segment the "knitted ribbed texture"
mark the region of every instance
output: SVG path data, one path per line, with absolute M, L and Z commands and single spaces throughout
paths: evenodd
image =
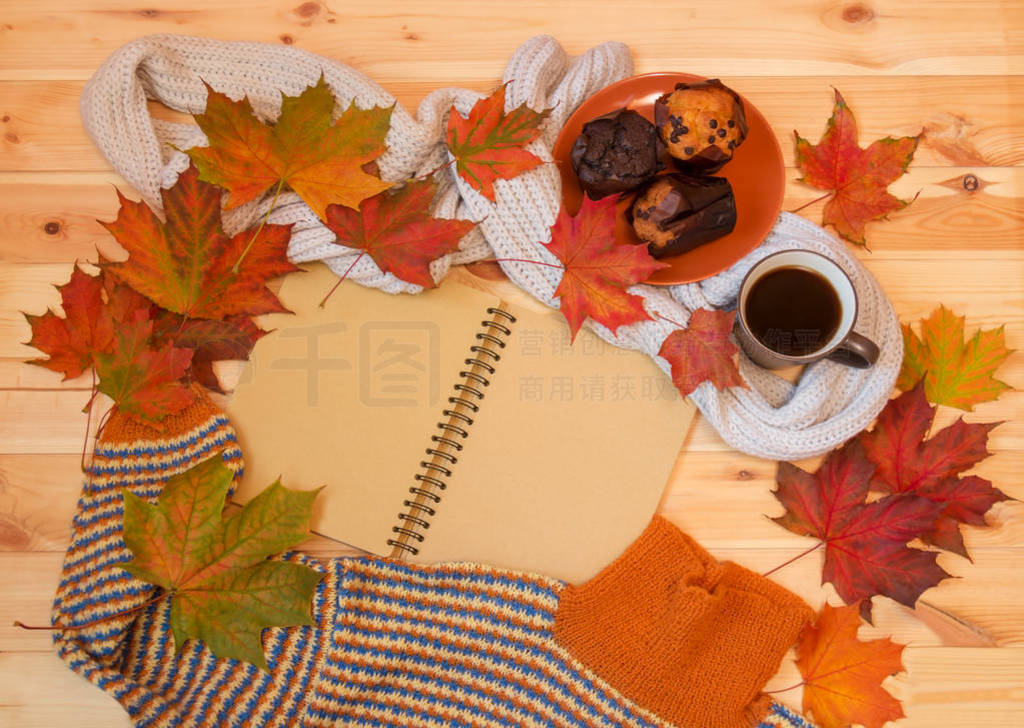
M 160 208 L 159 188 L 170 185 L 187 165 L 187 156 L 173 150 L 206 143 L 197 127 L 151 119 L 145 104 L 149 97 L 181 111 L 198 112 L 205 107 L 204 80 L 235 99 L 247 94 L 257 114 L 270 121 L 279 114 L 282 91 L 293 96 L 323 75 L 342 105 L 354 101 L 359 108 L 391 105 L 395 99 L 367 77 L 345 65 L 292 47 L 229 42 L 156 34 L 133 41 L 112 54 L 84 89 L 81 108 L 85 127 L 110 162 L 153 207 Z M 809 367 L 796 387 L 741 357 L 740 373 L 751 388 L 718 391 L 705 382 L 691 396 L 728 444 L 751 454 L 776 459 L 798 459 L 830 450 L 868 425 L 890 396 L 903 352 L 898 323 L 888 301 L 870 274 L 842 244 L 816 226 L 783 213 L 766 243 L 725 273 L 700 283 L 664 288 L 640 285 L 630 290 L 644 297 L 648 309 L 685 324 L 691 311 L 700 306 L 732 308 L 742 275 L 752 264 L 773 250 L 795 248 L 815 249 L 836 261 L 852 278 L 861 303 L 857 329 L 880 345 L 883 355 L 873 368 L 859 372 L 828 361 Z M 555 164 L 545 164 L 514 179 L 495 183 L 496 201 L 492 204 L 455 174 L 453 164 L 444 170 L 435 214 L 481 221 L 477 229 L 463 239 L 459 251 L 432 264 L 431 273 L 439 280 L 451 264 L 488 257 L 555 261 L 543 245 L 560 206 L 560 180 Z M 622 43 L 604 43 L 571 60 L 553 38 L 538 35 L 518 48 L 505 70 L 507 109 L 526 103 L 535 109 L 552 108 L 539 139 L 526 147 L 546 161 L 551 160 L 551 147 L 566 119 L 587 96 L 633 72 L 629 51 Z M 444 121 L 451 105 L 465 115 L 480 95 L 461 89 L 441 89 L 424 98 L 414 118 L 399 105 L 393 112 L 387 152 L 378 162 L 383 179 L 397 181 L 437 169 L 450 159 L 443 143 Z M 348 270 L 358 252 L 334 245 L 334 236 L 293 193 L 283 194 L 269 221 L 294 224 L 289 256 L 296 262 L 322 259 L 338 274 Z M 619 346 L 645 351 L 667 372 L 668 363 L 656 355 L 673 326 L 659 319 L 620 327 L 615 337 L 602 325 L 592 325 L 599 336 Z M 561 272 L 546 266 L 503 262 L 508 278 L 550 306 Z M 390 292 L 420 290 L 382 271 L 365 255 L 348 274 L 354 281 Z M 257 221 L 271 203 L 270 196 L 225 214 L 225 226 L 231 233 Z
M 778 585 L 731 562 L 721 563 L 663 518 L 655 517 L 643 535 L 620 557 L 584 586 L 566 588 L 561 597 L 555 624 L 555 638 L 574 655 L 629 696 L 674 723 L 715 728 L 745 728 L 761 720 L 771 710 L 772 700 L 759 692 L 770 677 L 776 673 L 784 655 L 814 613 L 804 602 Z M 683 689 L 687 700 L 679 700 Z
M 659 520 L 622 559 L 579 592 L 554 579 L 469 564 L 416 566 L 380 558 L 317 560 L 296 554 L 284 556 L 326 573 L 312 600 L 316 626 L 266 629 L 262 637 L 270 672 L 230 659 L 216 659 L 199 640 L 190 640 L 176 653 L 170 626 L 168 599 L 82 630 L 55 633 L 58 652 L 71 668 L 116 698 L 138 726 L 372 726 L 577 727 L 592 726 L 704 728 L 736 724 L 731 718 L 759 687 L 746 663 L 730 663 L 743 688 L 723 690 L 719 713 L 698 722 L 675 720 L 671 716 L 708 715 L 709 685 L 721 684 L 723 660 L 734 660 L 730 642 L 780 625 L 772 610 L 787 612 L 795 597 L 757 576 L 743 590 L 765 595 L 766 603 L 706 609 L 699 602 L 659 604 L 654 593 L 633 602 L 631 589 L 678 578 L 672 538 L 686 538 Z M 79 506 L 54 608 L 55 624 L 80 625 L 143 604 L 155 589 L 115 566 L 130 557 L 122 538 L 122 490 L 126 488 L 154 503 L 167 478 L 220 451 L 234 470 L 241 471 L 240 453 L 228 421 L 201 395 L 195 406 L 168 420 L 162 432 L 133 424 L 121 414 L 115 414 L 101 436 Z M 607 656 L 592 663 L 578 645 L 599 643 L 633 661 L 627 644 L 634 621 L 646 623 L 660 620 L 660 635 L 647 634 L 648 644 L 677 644 L 679 635 L 695 635 L 695 622 L 708 632 L 723 630 L 724 657 L 704 654 L 720 645 L 715 640 L 693 641 L 691 650 L 654 649 L 673 664 L 644 663 L 659 684 L 656 707 L 637 686 L 644 678 L 606 670 Z M 587 633 L 575 596 L 589 591 L 624 594 L 633 607 L 622 624 L 595 623 L 604 634 Z M 759 704 L 744 726 L 806 728 L 805 721 L 780 706 Z M 740 656 L 757 664 L 777 664 L 778 644 L 762 638 Z M 703 559 L 701 567 L 686 562 L 693 573 L 721 569 L 694 544 L 688 552 Z M 572 613 L 571 644 L 559 642 L 557 621 Z M 678 676 L 668 694 L 663 683 L 674 669 Z M 694 588 L 716 590 L 707 578 Z M 617 630 L 622 640 L 608 639 Z

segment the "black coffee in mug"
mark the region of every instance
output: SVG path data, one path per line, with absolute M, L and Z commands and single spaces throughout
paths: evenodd
M 743 313 L 748 327 L 756 339 L 772 350 L 787 356 L 806 356 L 826 346 L 835 334 L 842 320 L 842 312 L 839 296 L 829 281 L 816 271 L 800 266 L 785 266 L 769 271 L 754 282 L 747 295 Z

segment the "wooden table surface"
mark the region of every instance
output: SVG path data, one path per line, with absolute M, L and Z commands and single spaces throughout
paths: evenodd
M 80 483 L 79 461 L 88 381 L 61 382 L 56 374 L 27 365 L 29 329 L 19 310 L 38 313 L 59 300 L 51 284 L 67 281 L 72 260 L 94 257 L 94 245 L 110 243 L 95 219 L 113 219 L 117 205 L 111 183 L 126 187 L 82 131 L 77 104 L 84 82 L 114 48 L 145 33 L 168 32 L 293 45 L 349 63 L 384 85 L 409 109 L 437 86 L 459 85 L 483 91 L 493 88 L 515 46 L 537 33 L 553 34 L 574 54 L 609 38 L 629 43 L 639 72 L 674 70 L 722 77 L 763 111 L 781 142 L 788 169 L 787 210 L 819 195 L 795 181 L 792 130 L 816 141 L 831 110 L 832 87 L 840 89 L 858 117 L 862 143 L 887 135 L 925 133 L 910 171 L 892 187 L 901 197 L 921 196 L 909 208 L 867 228 L 873 252 L 860 255 L 888 292 L 902 321 L 917 320 L 941 302 L 967 317 L 968 327 L 1005 325 L 1009 347 L 1024 349 L 1024 118 L 1024 6 L 1020 1 L 794 0 L 782 4 L 757 0 L 597 2 L 585 0 L 398 1 L 156 0 L 148 4 L 124 0 L 0 1 L 0 564 L 0 724 L 15 726 L 121 726 L 128 722 L 114 701 L 67 670 L 52 652 L 48 633 L 17 631 L 11 622 L 46 623 Z M 1024 584 L 1017 560 L 1024 557 L 1024 505 L 1006 502 L 992 509 L 990 529 L 967 529 L 966 540 L 975 562 L 943 553 L 940 564 L 957 577 L 927 592 L 916 612 L 876 598 L 876 626 L 861 631 L 907 643 L 904 672 L 886 683 L 905 704 L 907 726 L 1022 726 L 1024 720 Z M 771 495 L 775 464 L 733 452 L 702 419 L 687 438 L 660 510 L 716 554 L 764 572 L 809 545 L 766 519 L 781 512 Z M 991 435 L 992 456 L 977 471 L 1011 496 L 1024 499 L 1024 394 L 1016 390 L 966 416 L 973 421 L 1008 420 Z M 773 576 L 816 606 L 835 594 L 820 584 L 820 556 L 814 553 Z M 1024 388 L 1024 354 L 1017 352 L 1000 373 L 1016 389 Z M 779 689 L 799 680 L 789 660 L 770 685 Z M 820 221 L 820 203 L 801 213 Z M 799 706 L 799 690 L 778 697 Z M 946 423 L 959 413 L 943 409 Z

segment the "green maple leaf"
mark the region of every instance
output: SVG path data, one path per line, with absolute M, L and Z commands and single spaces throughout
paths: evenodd
M 921 334 L 920 339 L 908 324 L 902 325 L 904 340 L 904 360 L 895 386 L 904 391 L 912 389 L 918 381 L 923 380 L 928 401 L 971 411 L 975 404 L 996 400 L 1001 393 L 1013 388 L 994 377 L 994 373 L 1013 351 L 1005 347 L 1004 327 L 986 330 L 979 329 L 969 340 L 965 340 L 964 319 L 942 305 L 920 322 Z
M 125 490 L 124 497 L 124 540 L 134 557 L 120 566 L 137 577 L 166 589 L 171 595 L 171 626 L 178 651 L 189 638 L 200 638 L 217 657 L 235 658 L 268 670 L 260 641 L 263 628 L 313 624 L 310 599 L 323 574 L 300 564 L 266 560 L 270 556 L 299 544 L 307 535 L 313 500 L 319 491 L 292 491 L 275 482 L 239 511 L 224 519 L 222 513 L 233 474 L 218 454 L 169 479 L 154 506 Z

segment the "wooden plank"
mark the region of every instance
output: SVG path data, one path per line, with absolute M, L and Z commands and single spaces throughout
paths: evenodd
M 907 671 L 887 680 L 885 686 L 903 700 L 908 717 L 899 723 L 900 728 L 933 728 L 942 725 L 963 727 L 1019 728 L 1019 716 L 1024 707 L 1024 679 L 1019 667 L 1024 660 L 1021 648 L 996 650 L 981 648 L 908 648 L 903 653 Z M 126 715 L 113 699 L 72 672 L 52 653 L 0 653 L 0 724 L 31 728 L 46 728 L 66 724 L 68 715 L 74 715 L 75 728 L 116 728 L 130 725 Z M 791 659 L 787 657 L 780 671 L 767 686 L 767 690 L 779 690 L 799 682 L 799 676 Z M 800 690 L 791 690 L 776 696 L 778 700 L 796 710 L 800 709 Z
M 658 510 L 709 548 L 731 547 L 789 549 L 795 554 L 811 543 L 792 534 L 769 520 L 783 511 L 771 493 L 775 486 L 776 463 L 737 453 L 700 452 L 687 448 L 680 456 Z M 78 454 L 35 454 L 0 454 L 0 551 L 65 551 L 70 538 L 71 518 L 82 487 L 83 475 Z M 995 505 L 988 517 L 989 528 L 964 528 L 965 539 L 970 551 L 1011 547 L 1024 542 L 1024 507 L 1014 501 Z M 987 479 L 1010 496 L 1024 501 L 1024 484 L 1017 475 L 1024 469 L 1024 451 L 1005 451 L 988 458 L 973 472 Z M 314 545 L 319 552 L 338 548 L 338 544 L 326 541 Z M 817 461 L 802 461 L 798 465 L 812 471 Z M 310 487 L 308 483 L 285 483 L 292 488 Z M 78 421 L 84 430 L 84 416 Z
M 607 36 L 630 45 L 640 71 L 679 69 L 709 75 L 759 75 L 1008 74 L 1021 72 L 1023 51 L 1018 37 L 1005 31 L 1021 24 L 1019 6 L 994 0 L 972 3 L 969 13 L 957 2 L 926 3 L 877 0 L 869 4 L 822 4 L 809 0 L 773 5 L 770 12 L 753 12 L 741 5 L 694 3 L 673 12 L 653 0 L 631 3 L 626 13 L 620 4 L 590 0 L 468 3 L 460 0 L 437 0 L 425 8 L 394 0 L 382 0 L 369 6 L 280 0 L 253 5 L 239 0 L 199 5 L 166 0 L 153 6 L 129 7 L 117 0 L 70 0 L 52 8 L 42 4 L 17 4 L 6 9 L 2 34 L 6 51 L 0 63 L 0 78 L 30 79 L 85 78 L 119 45 L 150 32 L 174 32 L 224 39 L 293 44 L 351 64 L 382 83 L 394 78 L 442 79 L 455 84 L 482 71 L 496 76 L 515 47 L 534 34 L 551 33 L 575 54 Z M 53 33 L 91 40 L 87 43 L 53 44 Z
M 994 255 L 1016 257 L 1024 256 L 1024 242 L 1021 231 L 1024 220 L 1024 167 L 916 167 L 890 187 L 894 194 L 908 199 L 918 195 L 913 205 L 882 222 L 869 224 L 867 233 L 873 257 L 924 251 L 931 255 L 940 250 L 944 256 L 977 257 Z M 137 196 L 116 174 L 97 172 L 50 174 L 44 172 L 0 173 L 0 259 L 10 262 L 44 263 L 96 259 L 97 245 L 106 256 L 113 255 L 119 246 L 97 220 L 113 220 L 117 214 L 117 200 L 112 183 L 136 200 Z M 786 171 L 789 182 L 783 209 L 794 210 L 819 197 L 821 192 L 796 181 L 800 174 L 795 168 Z M 820 222 L 823 202 L 806 208 L 802 214 L 813 221 Z M 969 177 L 980 185 L 974 192 L 964 189 L 964 180 Z M 964 239 L 970 239 L 972 245 L 964 247 Z
M 915 156 L 918 166 L 1009 166 L 1024 163 L 1024 121 L 1013 110 L 1013 100 L 1024 94 L 1024 76 L 1012 77 L 968 76 L 957 79 L 954 94 L 946 77 L 850 77 L 837 84 L 857 116 L 861 139 L 865 142 L 889 135 L 927 133 Z M 0 171 L 66 170 L 71 171 L 107 171 L 109 167 L 81 126 L 78 103 L 83 83 L 78 81 L 0 81 L 0 88 L 0 134 Z M 814 77 L 764 78 L 742 76 L 726 79 L 762 111 L 780 141 L 787 166 L 793 166 L 793 129 L 815 142 L 822 132 L 833 103 L 828 82 Z M 387 88 L 409 109 L 433 88 L 430 83 L 390 83 Z M 476 86 L 487 88 L 497 80 L 497 74 Z
M 72 724 L 78 728 L 128 728 L 132 725 L 126 713 L 114 699 L 70 670 L 52 651 L 48 653 L 0 653 L 0 724 L 25 728 L 52 728 L 56 726 Z
M 979 551 L 976 563 L 959 566 L 942 563 L 959 578 L 947 580 L 925 592 L 922 599 L 928 606 L 936 629 L 915 616 L 913 611 L 881 596 L 874 600 L 875 625 L 864 627 L 864 635 L 872 637 L 890 636 L 896 641 L 918 647 L 943 645 L 949 641 L 948 632 L 955 626 L 968 629 L 975 635 L 975 646 L 997 647 L 1024 645 L 1024 626 L 1020 622 L 1019 604 L 1024 597 L 1024 584 L 1013 576 L 1018 554 L 1017 549 L 989 549 Z M 15 619 L 30 625 L 48 625 L 53 597 L 58 583 L 63 554 L 52 552 L 24 552 L 20 553 L 0 553 L 0 585 L 7 596 L 0 604 L 0 636 L 7 651 L 50 651 L 51 641 L 48 631 L 26 630 L 14 626 Z M 831 586 L 821 587 L 821 561 L 812 554 L 772 574 L 770 578 L 796 593 L 817 609 L 827 599 L 833 603 L 841 603 Z M 709 548 L 717 558 L 733 561 L 759 573 L 768 571 L 795 554 L 792 549 Z M 310 543 L 302 549 L 318 556 L 353 556 L 352 549 L 338 549 Z M 978 604 L 978 594 L 985 594 L 984 604 Z

